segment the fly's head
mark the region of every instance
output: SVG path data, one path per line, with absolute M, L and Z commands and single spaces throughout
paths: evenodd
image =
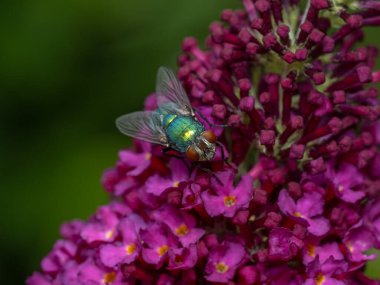
M 187 150 L 186 153 L 187 158 L 191 161 L 195 162 L 202 161 L 211 161 L 215 155 L 216 149 L 216 145 L 217 137 L 212 131 L 208 130 L 203 132 Z

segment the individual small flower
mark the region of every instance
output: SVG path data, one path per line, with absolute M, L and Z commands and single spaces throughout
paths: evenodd
M 155 220 L 167 225 L 173 234 L 178 237 L 179 241 L 181 242 L 182 246 L 187 247 L 192 244 L 196 243 L 205 233 L 205 230 L 196 227 L 196 222 L 195 218 L 191 215 L 185 212 L 179 210 L 173 207 L 168 206 L 158 211 L 154 212 L 153 216 Z
M 168 251 L 177 248 L 178 243 L 177 238 L 168 231 L 161 225 L 157 224 L 151 224 L 146 226 L 148 227 L 141 232 L 141 238 L 143 242 L 142 257 L 147 263 L 157 265 L 155 266 L 160 267 L 165 260 L 168 255 Z
M 329 223 L 327 219 L 321 216 L 323 212 L 323 208 L 324 204 L 321 194 L 315 192 L 311 193 L 308 192 L 304 193 L 303 197 L 299 199 L 295 202 L 290 196 L 287 190 L 284 189 L 280 192 L 278 200 L 278 204 L 282 212 L 297 221 L 305 223 L 306 222 L 308 231 L 312 234 L 317 236 L 321 236 L 327 233 L 329 229 Z
M 139 144 L 141 151 L 142 152 L 138 153 L 128 150 L 123 150 L 119 152 L 120 161 L 128 170 L 128 174 L 131 176 L 135 176 L 139 175 L 144 171 L 151 165 L 151 161 L 152 155 L 151 148 L 152 148 L 150 144 L 143 142 Z
M 359 205 L 355 205 L 346 203 L 338 203 L 331 211 L 330 218 L 331 226 L 332 230 L 341 236 L 342 236 L 361 219 L 358 212 Z
M 74 221 L 67 222 L 62 224 L 60 229 L 60 233 L 62 237 L 66 239 L 71 241 L 76 242 L 80 239 L 80 234 L 84 226 L 86 225 L 84 221 L 80 220 L 72 220 Z
M 355 188 L 362 186 L 363 180 L 363 175 L 359 172 L 357 168 L 352 165 L 348 164 L 341 164 L 338 170 L 334 170 L 332 165 L 328 167 L 325 175 L 333 183 L 336 194 L 339 197 L 344 201 L 354 203 L 361 199 L 365 196 L 365 192 Z
M 114 189 L 115 184 L 119 183 L 120 177 L 118 172 L 117 169 L 113 168 L 112 168 L 104 171 L 103 176 L 102 174 L 101 182 L 106 191 L 111 193 L 115 190 Z
M 163 177 L 159 175 L 154 175 L 149 178 L 146 182 L 146 192 L 155 196 L 159 196 L 167 190 L 171 188 L 179 188 L 181 182 L 189 180 L 189 170 L 186 166 L 185 162 L 181 161 L 177 159 L 171 159 L 169 163 L 169 168 L 175 170 L 170 178 Z
M 249 203 L 252 198 L 253 192 L 253 182 L 251 177 L 247 175 L 243 176 L 240 181 L 235 188 L 233 184 L 234 174 L 231 170 L 221 173 L 216 174 L 223 179 L 222 183 L 214 178 L 211 183 L 212 189 L 216 192 L 209 191 L 203 192 L 201 196 L 206 210 L 210 216 L 215 217 L 213 216 L 223 215 L 226 217 L 233 217 L 238 210 L 248 208 Z
M 363 224 L 373 235 L 376 239 L 376 243 L 375 244 L 376 248 L 380 248 L 380 200 L 379 198 L 375 200 L 373 200 L 367 204 L 364 210 Z
M 58 274 L 56 276 L 54 280 L 57 284 L 74 285 L 79 283 L 80 273 L 81 265 L 91 261 L 85 257 L 84 258 L 83 263 L 78 263 L 77 261 L 73 260 L 72 260 L 66 264 L 64 270 L 63 270 Z M 35 285 L 39 285 L 38 283 Z
M 347 248 L 349 253 L 348 258 L 353 262 L 361 264 L 369 260 L 374 260 L 377 256 L 376 254 L 366 254 L 373 246 L 376 242 L 376 237 L 369 230 L 364 227 L 357 227 L 351 229 L 346 235 L 344 239 L 344 243 Z
M 115 211 L 118 206 L 119 210 L 125 211 L 125 215 L 128 211 L 128 208 L 124 205 L 113 204 L 113 207 L 105 206 L 101 207 L 93 219 L 93 221 L 84 226 L 81 232 L 81 237 L 89 244 L 97 242 L 109 242 L 113 241 L 116 237 L 117 233 L 117 225 L 119 221 L 118 213 Z
M 103 245 L 100 249 L 100 260 L 104 265 L 112 268 L 113 267 L 120 264 L 128 264 L 134 261 L 138 255 L 140 250 L 141 244 L 139 238 L 139 234 L 140 230 L 146 227 L 145 223 L 143 219 L 137 215 L 132 214 L 120 221 L 118 225 L 118 231 L 121 233 L 122 239 L 121 243 Z
M 343 260 L 335 260 L 332 256 L 323 262 L 320 261 L 318 256 L 314 261 L 308 265 L 307 271 L 308 277 L 304 284 L 307 285 L 323 285 L 321 284 L 330 285 L 344 285 L 347 283 L 340 280 L 339 275 L 347 271 L 347 263 Z
M 139 185 L 138 182 L 135 177 L 129 176 L 128 176 L 123 179 L 121 179 L 115 186 L 114 184 L 113 192 L 112 194 L 116 196 L 123 196 L 124 194 L 128 194 L 128 193 Z
M 183 248 L 176 248 L 170 251 L 169 254 L 169 262 L 168 267 L 170 270 L 187 269 L 193 268 L 197 262 L 198 257 L 197 256 L 197 250 L 195 245 L 190 245 L 189 247 Z
M 228 283 L 228 281 L 232 280 L 234 276 L 237 269 L 244 260 L 246 255 L 246 253 L 243 246 L 237 243 L 227 242 L 222 243 L 222 244 L 214 246 L 211 250 L 205 270 L 207 275 L 206 276 L 207 281 L 215 282 Z
M 293 235 L 292 231 L 285 228 L 275 228 L 271 230 L 269 236 L 268 255 L 269 259 L 276 260 L 289 260 L 295 257 L 300 249 L 302 248 L 303 242 Z
M 101 267 L 97 266 L 93 260 L 90 259 L 84 263 L 79 267 L 78 274 L 78 281 L 77 279 L 78 284 L 89 285 L 124 285 L 127 283 L 123 281 L 123 277 L 121 272 L 115 271 L 111 271 Z
M 201 195 L 202 186 L 196 183 L 188 183 L 185 187 L 183 191 L 182 197 L 182 201 L 181 202 L 185 210 L 186 209 L 190 209 L 202 204 Z
M 337 261 L 344 261 L 345 257 L 338 244 L 334 242 L 330 243 L 328 243 L 318 246 L 317 246 L 312 243 L 307 243 L 305 248 L 304 249 L 303 258 L 303 262 L 306 266 L 310 264 L 318 258 L 320 264 L 323 264 L 331 258 L 332 258 Z
M 41 265 L 43 272 L 50 274 L 59 272 L 63 268 L 66 263 L 74 257 L 77 252 L 77 245 L 70 241 L 62 240 L 58 240 L 55 244 L 52 251 L 42 260 Z

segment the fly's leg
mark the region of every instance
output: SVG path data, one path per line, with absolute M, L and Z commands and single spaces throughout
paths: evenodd
M 163 154 L 169 157 L 172 157 L 177 159 L 183 162 L 187 169 L 188 169 L 190 175 L 191 171 L 191 166 L 189 165 L 188 164 L 183 156 L 173 154 L 169 153 L 168 152 L 174 149 L 170 147 L 165 147 L 167 148 L 163 148 L 162 151 Z
M 226 155 L 225 157 L 224 147 L 222 143 L 218 141 L 216 141 L 216 144 L 220 147 L 221 151 L 222 160 L 226 163 L 228 163 L 227 160 Z
M 196 109 L 195 108 L 195 112 L 211 127 L 220 127 L 224 128 L 228 127 L 228 125 L 224 125 L 216 124 L 211 123 L 203 114 Z
M 223 163 L 225 163 L 232 168 L 236 170 L 236 169 L 237 168 L 230 164 L 229 160 L 228 162 L 228 159 L 225 154 L 224 150 L 224 146 L 221 142 L 217 141 L 216 144 L 220 147 L 221 151 L 222 160 L 225 162 Z

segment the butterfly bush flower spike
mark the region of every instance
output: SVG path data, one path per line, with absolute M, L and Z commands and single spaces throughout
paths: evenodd
M 40 271 L 32 274 L 27 280 L 27 285 L 111 285 L 158 284 L 327 285 L 347 285 L 380 284 L 365 275 L 365 268 L 368 262 L 377 258 L 373 249 L 380 249 L 380 125 L 379 121 L 380 109 L 376 85 L 380 80 L 380 71 L 374 69 L 378 53 L 376 47 L 364 45 L 366 28 L 380 25 L 380 6 L 378 1 L 366 0 L 285 0 L 241 0 L 240 9 L 222 11 L 220 20 L 212 23 L 203 49 L 193 37 L 184 39 L 175 75 L 165 68 L 159 70 L 157 91 L 146 98 L 145 110 L 121 117 L 118 126 L 122 132 L 136 137 L 133 147 L 121 151 L 114 167 L 105 171 L 102 183 L 111 200 L 110 204 L 102 206 L 86 221 L 75 220 L 64 224 L 61 229 L 61 238 L 42 261 Z

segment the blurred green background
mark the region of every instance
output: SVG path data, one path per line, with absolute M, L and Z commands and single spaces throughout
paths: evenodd
M 239 7 L 239 0 L 90 0 L 68 0 L 62 1 L 40 0 L 0 1 L 0 137 L 1 177 L 0 248 L 0 284 L 23 284 L 26 277 L 39 268 L 39 262 L 50 249 L 57 238 L 59 226 L 63 221 L 78 218 L 86 218 L 100 205 L 107 202 L 107 195 L 103 192 L 99 182 L 102 171 L 115 163 L 118 150 L 129 144 L 130 140 L 118 133 L 114 125 L 114 120 L 118 115 L 142 108 L 143 99 L 154 89 L 155 75 L 159 65 L 175 66 L 182 39 L 189 35 L 196 36 L 202 43 L 207 33 L 210 22 L 217 19 L 221 9 Z M 375 43 L 376 30 L 372 30 L 367 41 Z M 369 268 L 370 275 L 375 276 L 376 266 L 373 262 Z

